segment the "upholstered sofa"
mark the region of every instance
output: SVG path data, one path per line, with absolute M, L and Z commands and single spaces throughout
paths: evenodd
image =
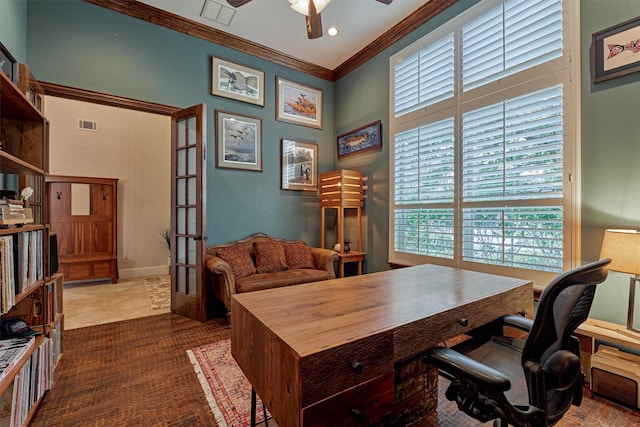
M 227 319 L 230 319 L 231 296 L 237 293 L 241 293 L 318 281 L 335 278 L 334 262 L 338 260 L 338 255 L 333 250 L 311 247 L 301 240 L 287 240 L 270 236 L 263 233 L 256 233 L 243 239 L 228 243 L 208 247 L 204 262 L 207 270 L 207 286 L 215 298 L 225 306 Z

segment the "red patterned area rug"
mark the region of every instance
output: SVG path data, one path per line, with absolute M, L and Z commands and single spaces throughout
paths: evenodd
M 187 352 L 219 427 L 250 427 L 251 409 L 251 386 L 232 356 L 230 346 L 230 340 L 226 339 L 192 349 Z M 256 420 L 259 426 L 264 425 L 262 403 L 258 396 L 257 405 L 257 415 Z M 274 426 L 275 422 L 268 420 L 269 427 Z

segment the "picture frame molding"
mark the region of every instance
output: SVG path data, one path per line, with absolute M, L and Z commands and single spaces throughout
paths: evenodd
M 591 57 L 591 74 L 593 83 L 597 83 L 626 75 L 640 71 L 640 52 L 634 53 L 635 59 L 605 71 L 605 62 L 610 51 L 604 43 L 607 38 L 618 43 L 612 43 L 615 45 L 622 46 L 633 41 L 640 39 L 640 16 L 629 20 L 597 32 L 592 34 Z M 633 35 L 623 36 L 621 34 L 632 30 Z M 617 36 L 624 37 L 618 40 L 610 39 Z M 619 60 L 625 60 L 620 57 Z
M 249 116 L 222 110 L 215 110 L 216 136 L 216 168 L 236 169 L 261 172 L 263 171 L 262 153 L 262 119 L 258 117 Z M 238 136 L 232 135 L 227 135 L 227 132 L 225 120 L 236 121 L 239 123 L 246 123 L 251 126 L 255 126 L 253 134 L 253 138 L 255 162 L 246 162 L 239 160 L 230 160 L 225 158 L 232 148 L 230 145 L 233 138 L 238 138 Z M 237 143 L 242 143 L 245 137 L 244 135 L 239 135 L 242 139 Z M 251 137 L 251 131 L 248 136 Z M 251 141 L 249 141 L 249 146 L 251 145 Z
M 211 93 L 213 95 L 248 103 L 261 106 L 264 106 L 265 83 L 264 78 L 265 74 L 263 71 L 255 69 L 217 57 L 211 56 Z M 257 89 L 258 94 L 256 98 L 231 91 L 223 89 L 220 86 L 223 79 L 229 78 L 221 75 L 220 69 L 225 67 L 241 73 L 249 75 L 257 78 Z
M 288 123 L 305 126 L 317 129 L 322 129 L 323 125 L 323 94 L 322 89 L 317 88 L 294 82 L 284 78 L 276 76 L 276 120 Z M 299 101 L 304 101 L 300 98 L 306 98 L 308 95 L 313 100 L 315 97 L 315 116 L 311 117 L 307 117 L 302 113 L 296 113 L 291 104 Z
M 337 136 L 336 140 L 337 158 L 340 159 L 357 154 L 378 149 L 382 147 L 382 137 L 381 133 L 382 129 L 381 122 L 382 121 L 378 120 Z M 353 137 L 355 138 L 360 132 L 370 128 L 375 129 L 376 136 L 373 142 L 367 144 L 361 148 L 357 148 L 347 152 L 343 149 L 347 139 Z
M 317 192 L 318 188 L 318 144 L 311 142 L 296 140 L 288 138 L 281 138 L 281 190 L 309 191 Z M 287 175 L 292 172 L 296 180 L 305 179 L 304 174 L 308 167 L 305 163 L 300 164 L 299 162 L 291 161 L 290 150 L 291 149 L 304 149 L 311 150 L 312 155 L 310 171 L 311 183 L 300 183 L 287 179 Z M 291 148 L 286 145 L 292 146 Z

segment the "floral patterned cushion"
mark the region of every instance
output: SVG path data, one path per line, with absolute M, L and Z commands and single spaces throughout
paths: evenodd
M 283 245 L 279 242 L 256 241 L 254 244 L 254 250 L 256 262 L 256 268 L 258 273 L 267 273 L 283 271 L 289 269 L 285 256 Z
M 307 268 L 311 269 L 315 269 L 311 248 L 305 244 L 301 243 L 284 244 L 284 250 L 287 263 L 290 269 L 303 269 Z
M 234 278 L 237 279 L 256 273 L 256 269 L 248 249 L 243 246 L 238 245 L 226 248 L 221 248 L 216 250 L 217 256 L 227 262 L 230 266 L 234 275 Z

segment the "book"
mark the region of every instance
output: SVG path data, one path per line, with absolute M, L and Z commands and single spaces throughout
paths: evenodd
M 35 343 L 35 337 L 21 337 L 19 338 L 15 338 L 0 340 L 0 381 L 6 377 Z

